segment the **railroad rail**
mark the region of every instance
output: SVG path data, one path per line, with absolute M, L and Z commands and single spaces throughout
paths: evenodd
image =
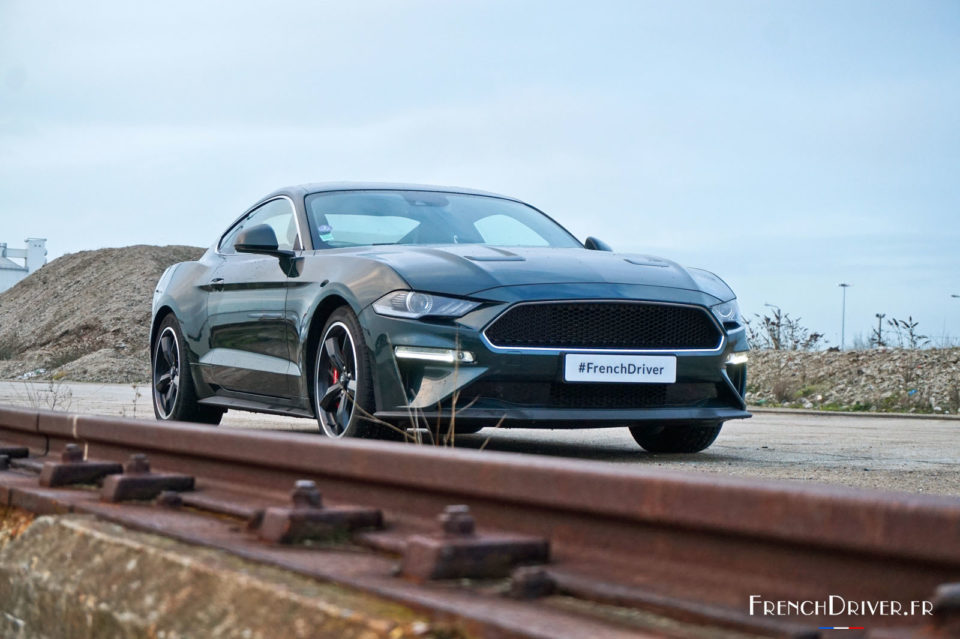
M 0 407 L 0 503 L 40 513 L 87 513 L 134 528 L 206 546 L 397 601 L 473 635 L 489 637 L 543 637 L 729 636 L 825 637 L 824 627 L 863 626 L 847 635 L 945 637 L 960 636 L 960 499 L 643 469 L 515 454 L 363 441 L 338 441 L 297 433 L 251 431 Z M 931 602 L 914 615 L 764 615 L 762 602 L 826 602 L 832 596 L 856 602 Z

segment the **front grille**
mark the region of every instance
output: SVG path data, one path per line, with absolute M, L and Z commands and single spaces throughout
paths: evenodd
M 521 304 L 509 308 L 486 329 L 485 334 L 490 343 L 499 347 L 659 350 L 715 349 L 723 339 L 720 331 L 706 310 L 696 307 L 654 303 L 595 302 L 551 302 L 547 303 Z
M 663 407 L 687 407 L 707 405 L 718 399 L 717 385 L 713 383 L 641 384 L 587 384 L 548 382 L 502 382 L 480 381 L 470 385 L 462 391 L 458 399 L 458 406 L 486 407 L 490 403 L 558 408 L 603 409 L 621 409 Z

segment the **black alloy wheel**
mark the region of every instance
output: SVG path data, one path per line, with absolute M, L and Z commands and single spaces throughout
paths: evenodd
M 316 382 L 316 394 L 318 398 L 318 421 L 325 434 L 331 437 L 343 437 L 348 430 L 356 408 L 355 399 L 358 386 L 356 378 L 357 364 L 356 345 L 346 325 L 342 322 L 336 322 L 328 326 L 323 336 L 317 363 Z
M 369 358 L 359 322 L 353 312 L 348 307 L 341 307 L 333 312 L 326 323 L 317 346 L 314 366 L 313 383 L 314 408 L 320 430 L 327 436 L 337 438 L 352 437 L 397 439 L 402 433 L 377 422 L 372 416 L 375 406 Z
M 157 419 L 167 421 L 174 420 L 195 422 L 218 425 L 225 410 L 216 407 L 199 405 L 192 379 L 182 335 L 178 322 L 173 315 L 168 315 L 160 324 L 152 355 L 152 395 L 155 414 Z
M 168 325 L 161 333 L 156 344 L 153 368 L 153 393 L 155 409 L 158 418 L 166 420 L 171 418 L 177 401 L 180 381 L 180 370 L 179 343 L 173 327 Z

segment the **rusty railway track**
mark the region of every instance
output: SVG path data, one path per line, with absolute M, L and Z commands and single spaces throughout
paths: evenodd
M 960 636 L 960 499 L 728 478 L 703 474 L 625 469 L 597 463 L 363 441 L 335 441 L 302 434 L 243 431 L 0 407 L 0 502 L 40 513 L 88 513 L 131 527 L 218 549 L 398 601 L 480 637 L 561 637 L 710 636 L 817 637 L 822 626 L 865 626 L 846 635 L 942 637 Z M 934 614 L 909 616 L 750 615 L 752 595 L 767 601 L 825 601 L 832 595 L 851 601 L 931 601 Z M 320 545 L 300 543 L 313 537 L 326 541 Z

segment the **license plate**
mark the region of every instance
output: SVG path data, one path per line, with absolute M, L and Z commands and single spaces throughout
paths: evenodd
M 640 383 L 674 383 L 676 379 L 676 357 L 668 356 L 616 355 L 612 354 L 566 354 L 564 361 L 564 380 L 568 382 Z

